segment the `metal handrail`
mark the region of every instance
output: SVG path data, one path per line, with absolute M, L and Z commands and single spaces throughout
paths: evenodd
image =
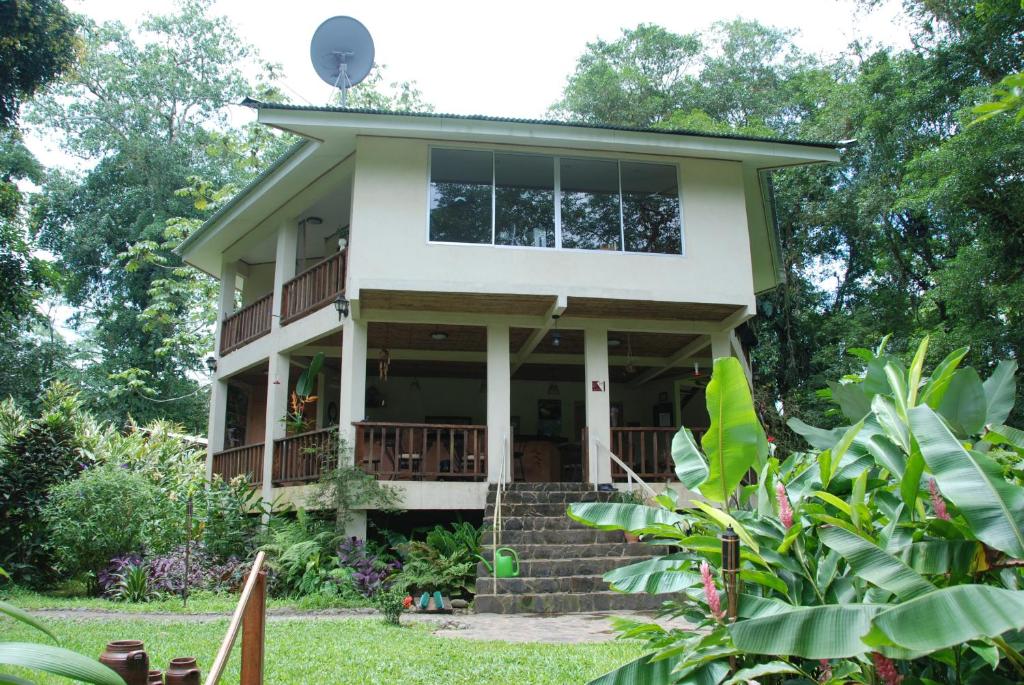
M 497 565 L 496 552 L 498 548 L 498 542 L 502 529 L 502 518 L 501 514 L 502 498 L 502 493 L 505 487 L 506 469 L 509 454 L 510 432 L 505 432 L 503 436 L 502 457 L 499 467 L 499 473 L 495 496 L 495 505 L 494 524 L 492 530 L 492 563 L 495 569 L 492 573 L 493 594 L 497 594 L 497 575 L 496 571 Z
M 244 618 L 248 626 L 253 617 L 249 616 L 249 604 L 258 585 L 262 586 L 261 591 L 257 593 L 257 599 L 263 606 L 257 606 L 259 616 L 255 617 L 258 630 L 258 649 L 259 664 L 247 663 L 246 657 L 247 647 L 247 630 L 243 627 L 243 658 L 241 683 L 262 682 L 263 632 L 263 615 L 265 611 L 265 588 L 266 576 L 262 569 L 265 559 L 265 552 L 259 551 L 256 556 L 223 640 L 206 679 L 204 685 L 216 685 L 220 680 Z
M 645 492 L 648 498 L 653 498 L 657 497 L 657 492 L 638 475 L 608 447 L 599 441 L 595 440 L 595 445 L 599 448 L 607 451 L 612 460 L 620 466 L 627 475 L 627 483 L 629 491 L 632 492 L 634 480 Z

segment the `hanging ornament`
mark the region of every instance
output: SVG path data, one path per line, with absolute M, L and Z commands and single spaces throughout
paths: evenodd
M 632 357 L 631 342 L 631 338 L 630 334 L 627 334 L 627 358 L 626 363 L 624 369 L 627 374 L 631 374 L 635 373 L 636 369 L 633 364 Z
M 382 348 L 379 355 L 378 365 L 379 371 L 379 377 L 381 381 L 386 382 L 388 379 L 389 370 L 391 361 L 391 356 L 389 350 L 386 348 Z
M 700 377 L 700 371 L 699 362 L 695 361 L 694 364 L 694 369 L 693 373 L 694 377 Z

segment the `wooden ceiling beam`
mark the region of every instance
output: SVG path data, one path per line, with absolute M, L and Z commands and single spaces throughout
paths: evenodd
M 682 348 L 671 356 L 663 360 L 663 365 L 645 372 L 628 383 L 632 387 L 637 387 L 650 381 L 666 372 L 672 368 L 681 364 L 694 356 L 698 352 L 710 345 L 710 336 L 702 335 Z
M 546 316 L 544 325 L 533 330 L 533 331 L 516 354 L 511 367 L 511 374 L 515 374 L 525 361 L 534 351 L 557 320 L 553 317 L 561 317 L 567 306 L 567 296 L 558 294 L 555 301 L 549 309 Z

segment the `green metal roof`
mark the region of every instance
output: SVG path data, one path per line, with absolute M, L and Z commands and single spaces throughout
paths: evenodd
M 635 127 L 572 121 L 536 119 L 443 113 L 399 111 L 327 106 L 314 106 L 274 103 L 266 103 L 247 97 L 241 104 L 255 109 L 321 112 L 410 117 L 419 118 L 464 120 L 473 121 L 584 128 L 629 132 L 761 142 L 835 149 L 846 147 L 853 141 L 821 141 L 790 139 L 778 137 L 768 137 L 752 136 L 730 133 L 718 133 L 687 129 L 668 129 Z
M 208 231 L 210 227 L 234 207 L 257 186 L 306 146 L 312 143 L 308 140 L 300 140 L 290 147 L 235 194 L 200 226 L 174 249 L 175 253 L 180 255 Z

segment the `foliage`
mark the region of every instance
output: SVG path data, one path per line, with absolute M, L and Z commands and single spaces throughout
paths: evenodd
M 383 483 L 361 469 L 352 465 L 351 448 L 344 443 L 338 444 L 335 433 L 333 439 L 324 442 L 311 456 L 322 460 L 321 476 L 316 486 L 313 498 L 319 508 L 335 511 L 335 532 L 341 536 L 357 510 L 375 508 L 386 511 L 393 511 L 401 505 L 401 496 L 396 490 Z
M 451 529 L 438 525 L 428 531 L 423 541 L 412 540 L 398 547 L 404 562 L 395 582 L 403 588 L 415 591 L 440 591 L 446 595 L 472 595 L 476 578 L 476 563 L 481 551 L 480 542 L 481 529 L 467 522 L 452 523 Z
M 79 682 L 91 683 L 97 685 L 125 685 L 123 680 L 114 671 L 90 658 L 63 647 L 24 642 L 0 642 L 0 664 L 49 673 Z M 5 602 L 0 602 L 0 613 L 35 631 L 41 632 L 54 641 L 60 643 L 55 634 L 45 625 L 18 607 Z M 0 674 L 0 680 L 7 683 L 20 683 L 29 682 L 10 674 Z
M 364 597 L 373 597 L 386 586 L 390 577 L 401 569 L 401 563 L 394 560 L 386 560 L 382 555 L 369 551 L 365 542 L 355 537 L 350 537 L 340 542 L 337 553 L 339 567 L 352 570 L 349 580 L 357 591 Z
M 133 603 L 146 602 L 158 595 L 150 585 L 150 569 L 144 564 L 128 565 L 122 573 L 118 574 L 117 581 L 114 585 L 111 594 L 114 599 Z
M 317 616 L 306 618 L 281 617 L 266 624 L 265 682 L 280 685 L 304 685 L 312 681 L 345 685 L 363 685 L 367 683 L 401 683 L 409 685 L 477 685 L 482 682 L 528 682 L 532 685 L 560 685 L 583 682 L 608 669 L 639 654 L 639 645 L 634 641 L 570 644 L 548 644 L 487 640 L 464 642 L 432 634 L 436 627 L 416 621 L 400 628 L 383 624 L 378 618 Z M 57 632 L 67 635 L 66 645 L 84 654 L 99 655 L 107 642 L 128 635 L 144 641 L 152 663 L 166 664 L 170 658 L 182 654 L 214 655 L 224 635 L 226 621 L 160 621 L 116 618 L 84 619 L 55 619 L 49 623 Z M 23 640 L 32 633 L 29 627 L 2 625 L 5 639 Z M 222 682 L 239 681 L 238 659 L 232 659 L 226 668 Z M 29 677 L 41 685 L 58 685 L 67 682 L 55 677 Z M 315 664 L 315 675 L 311 675 L 311 664 Z
M 262 548 L 267 554 L 267 564 L 272 573 L 271 589 L 276 593 L 291 596 L 314 594 L 332 583 L 331 573 L 337 569 L 337 558 L 333 551 L 338 536 L 327 522 L 313 517 L 304 510 L 299 509 L 294 518 L 276 517 L 271 519 L 269 526 L 269 539 Z
M 229 557 L 220 561 L 218 557 L 211 555 L 203 544 L 194 544 L 189 552 L 188 581 L 189 594 L 198 590 L 221 591 L 230 591 L 240 586 L 248 572 L 249 565 L 235 557 Z M 185 590 L 185 546 L 181 545 L 165 554 L 148 558 L 149 580 L 155 591 L 179 595 Z
M 730 671 L 730 658 L 749 678 L 792 673 L 798 682 L 889 682 L 912 677 L 918 682 L 1010 682 L 1024 673 L 1019 653 L 1024 595 L 1019 560 L 1024 554 L 1024 487 L 1016 470 L 1024 445 L 1020 431 L 1003 426 L 1014 401 L 1016 363 L 1002 362 L 984 383 L 972 368 L 959 366 L 968 350 L 957 350 L 925 375 L 928 343 L 925 338 L 908 366 L 881 345 L 875 351 L 855 350 L 866 366 L 831 387 L 830 397 L 851 424 L 826 431 L 793 419 L 792 426 L 815 451 L 794 453 L 781 461 L 767 455 L 755 457 L 758 482 L 740 487 L 729 508 L 718 509 L 696 500 L 683 512 L 663 497 L 653 506 L 601 503 L 572 504 L 569 515 L 600 529 L 624 528 L 678 548 L 677 552 L 609 572 L 604 578 L 616 589 L 633 592 L 678 592 L 665 611 L 687 618 L 694 628 L 668 630 L 651 623 L 622 621 L 622 635 L 648 638 L 653 654 L 595 682 L 610 683 L 645 676 L 648 682 L 724 682 Z M 726 600 L 711 569 L 723 564 L 718 534 L 731 527 L 742 540 L 738 616 L 734 623 L 724 618 Z M 746 434 L 714 423 L 752 412 L 750 395 L 734 387 L 720 398 L 708 432 L 726 436 L 717 447 L 736 450 Z M 689 433 L 681 428 L 673 444 L 673 457 L 680 476 L 698 473 L 691 462 L 704 460 L 709 473 L 715 466 L 694 445 Z M 714 377 L 720 379 L 741 371 L 732 358 L 715 361 Z M 698 491 L 713 478 L 705 473 L 690 480 Z M 725 470 L 748 466 L 726 462 Z
M 48 500 L 50 488 L 73 477 L 91 461 L 84 448 L 84 440 L 80 428 L 84 419 L 77 396 L 69 387 L 55 383 L 38 401 L 39 416 L 30 419 L 10 400 L 0 402 L 0 521 L 0 539 L 4 540 L 0 557 L 0 562 L 17 581 L 37 586 L 54 578 L 53 561 L 46 528 L 41 513 Z
M 142 566 L 142 557 L 138 553 L 121 554 L 111 558 L 107 566 L 98 573 L 96 577 L 96 587 L 101 595 L 112 595 L 120 577 L 130 568 Z
M 180 518 L 174 526 L 176 510 L 155 485 L 140 474 L 112 465 L 98 465 L 84 471 L 76 478 L 54 486 L 42 511 L 57 560 L 62 570 L 71 575 L 82 573 L 96 573 L 106 566 L 111 557 L 128 552 L 159 553 L 166 551 L 184 537 L 184 520 Z
M 405 608 L 404 603 L 406 596 L 406 592 L 397 585 L 382 589 L 375 593 L 373 598 L 374 604 L 382 614 L 384 623 L 395 626 L 399 626 L 401 615 Z

